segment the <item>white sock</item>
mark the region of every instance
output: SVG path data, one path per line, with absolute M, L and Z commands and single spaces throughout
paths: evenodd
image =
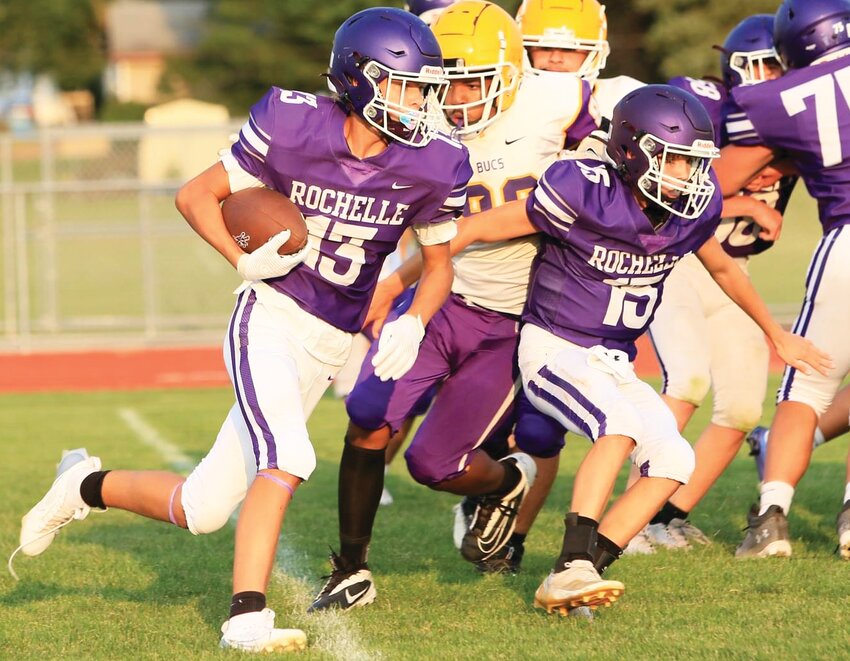
M 826 440 L 823 433 L 819 427 L 817 427 L 814 433 L 813 442 L 813 448 L 816 448 L 826 442 Z
M 760 491 L 761 494 L 759 515 L 764 514 L 769 507 L 773 505 L 778 505 L 787 516 L 795 490 L 790 484 L 778 481 L 770 481 L 762 484 Z
M 850 499 L 850 482 L 848 482 L 845 488 L 844 499 L 843 503 L 847 503 Z

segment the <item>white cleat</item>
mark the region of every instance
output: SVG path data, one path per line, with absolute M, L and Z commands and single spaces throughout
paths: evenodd
M 687 519 L 673 518 L 668 525 L 668 529 L 672 537 L 684 539 L 686 544 L 710 545 L 712 542 L 704 532 L 695 526 Z
M 646 555 L 655 553 L 655 549 L 649 539 L 646 532 L 646 527 L 643 527 L 629 542 L 622 553 L 625 555 Z
M 594 609 L 600 606 L 611 606 L 626 590 L 621 582 L 602 579 L 590 560 L 573 560 L 560 572 L 551 572 L 535 592 L 534 607 L 545 609 L 549 613 L 555 611 L 567 616 L 575 609 L 583 607 Z
M 299 651 L 305 649 L 307 642 L 306 634 L 300 629 L 279 629 L 274 627 L 275 612 L 267 608 L 262 611 L 246 613 L 232 617 L 221 626 L 222 636 L 219 646 L 224 649 L 236 649 L 241 651 L 258 653 L 280 651 Z
M 82 499 L 80 492 L 80 486 L 84 478 L 101 468 L 101 460 L 97 457 L 90 457 L 84 447 L 69 451 L 65 451 L 57 469 L 57 476 L 47 493 L 22 519 L 20 538 L 21 551 L 27 556 L 36 556 L 44 552 L 52 542 L 59 530 L 73 520 L 82 520 L 89 514 L 90 508 Z
M 687 550 L 691 548 L 689 543 L 682 531 L 675 527 L 660 523 L 649 524 L 645 527 L 646 535 L 653 547 L 661 548 Z

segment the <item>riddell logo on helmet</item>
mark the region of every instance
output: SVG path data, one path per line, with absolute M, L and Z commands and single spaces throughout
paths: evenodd
M 575 31 L 565 26 L 559 27 L 548 27 L 544 29 L 543 34 L 544 39 L 547 37 L 564 37 L 568 39 L 576 39 L 576 35 Z
M 711 149 L 715 148 L 715 143 L 709 140 L 697 139 L 692 143 L 692 147 L 699 149 Z
M 420 74 L 424 75 L 435 76 L 443 76 L 443 71 L 442 67 L 433 66 L 429 65 L 425 65 L 420 69 Z

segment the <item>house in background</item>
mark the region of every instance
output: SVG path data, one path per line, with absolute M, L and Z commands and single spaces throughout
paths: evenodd
M 158 90 L 160 79 L 165 69 L 167 57 L 195 49 L 200 39 L 209 4 L 206 0 L 118 0 L 109 4 L 106 11 L 106 27 L 108 63 L 104 81 L 105 93 L 121 102 L 133 102 L 150 105 L 163 100 Z

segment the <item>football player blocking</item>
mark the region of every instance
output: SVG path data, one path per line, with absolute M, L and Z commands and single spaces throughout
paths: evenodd
M 784 331 L 771 316 L 744 273 L 714 238 L 723 202 L 709 166 L 717 154 L 712 123 L 704 107 L 690 94 L 672 86 L 648 85 L 629 94 L 615 107 L 604 159 L 578 158 L 559 161 L 547 169 L 528 198 L 462 220 L 455 243 L 462 246 L 475 241 L 501 241 L 538 232 L 547 234 L 531 285 L 519 348 L 519 363 L 524 390 L 532 404 L 568 429 L 594 441 L 577 474 L 560 557 L 535 594 L 535 603 L 551 611 L 575 607 L 586 594 L 609 601 L 623 591 L 623 585 L 599 576 L 620 554 L 624 546 L 680 486 L 688 481 L 694 467 L 694 452 L 678 431 L 675 419 L 658 394 L 636 378 L 630 362 L 635 354 L 634 340 L 645 331 L 660 300 L 664 280 L 680 259 L 693 251 L 725 293 L 752 317 L 788 364 L 799 370 L 824 374 L 833 366 L 829 357 L 805 339 Z M 602 516 L 623 462 L 630 455 L 641 476 Z
M 352 607 L 369 603 L 375 596 L 373 577 L 366 558 L 383 481 L 383 452 L 392 434 L 403 425 L 422 396 L 439 383 L 439 392 L 404 456 L 413 479 L 434 489 L 478 497 L 478 504 L 459 547 L 464 558 L 479 565 L 495 555 L 510 537 L 519 505 L 534 478 L 535 466 L 528 454 L 514 453 L 497 462 L 480 449 L 482 444 L 508 415 L 517 390 L 515 356 L 519 338 L 518 321 L 525 301 L 532 261 L 539 247 L 535 236 L 501 244 L 472 246 L 456 257 L 452 295 L 428 327 L 415 366 L 394 384 L 381 383 L 366 360 L 357 384 L 345 403 L 351 421 L 339 470 L 340 554 L 332 557 L 333 572 L 311 608 Z M 522 36 L 512 17 L 496 5 L 475 0 L 454 4 L 443 11 L 432 27 L 443 52 L 449 85 L 442 104 L 446 118 L 469 150 L 473 168 L 467 213 L 475 213 L 526 196 L 538 176 L 566 144 L 575 144 L 597 126 L 588 111 L 589 85 L 577 77 L 554 89 L 538 76 L 521 80 Z M 385 308 L 405 289 L 381 284 L 373 301 L 373 309 Z M 418 276 L 421 264 L 416 258 L 401 269 Z M 372 459 L 358 458 L 353 448 L 371 449 Z M 357 601 L 350 596 L 366 587 L 370 589 Z
M 245 499 L 237 522 L 230 615 L 222 628 L 221 646 L 253 652 L 304 648 L 307 639 L 303 631 L 275 628 L 275 613 L 266 607 L 265 596 L 284 514 L 301 482 L 309 478 L 317 462 L 304 423 L 346 357 L 353 337 L 365 323 L 369 300 L 384 258 L 393 251 L 406 228 L 412 226 L 422 246 L 425 274 L 407 314 L 383 327 L 379 349 L 372 361 L 377 375 L 386 380 L 400 378 L 415 360 L 424 326 L 447 296 L 452 278 L 448 241 L 454 236 L 470 173 L 467 152 L 460 144 L 434 132 L 427 118 L 443 80 L 440 47 L 423 21 L 399 9 L 376 8 L 359 12 L 343 23 L 335 35 L 329 78 L 336 95 L 333 99 L 273 87 L 252 109 L 236 143 L 221 161 L 185 185 L 176 196 L 178 208 L 195 231 L 229 261 L 244 279 L 224 344 L 224 357 L 237 397 L 210 452 L 188 478 L 167 472 L 101 470 L 101 460 L 79 449 L 63 459 L 53 487 L 22 520 L 21 543 L 24 554 L 37 555 L 49 546 L 60 527 L 86 516 L 92 507 L 123 509 L 189 529 L 194 534 L 210 533 L 224 526 L 239 503 Z M 285 231 L 248 255 L 236 244 L 224 224 L 220 204 L 233 192 L 263 185 L 290 196 L 306 218 L 310 244 L 294 255 L 281 256 L 276 252 L 288 237 Z
M 716 169 L 726 195 L 740 190 L 761 168 L 786 152 L 817 202 L 824 234 L 812 257 L 806 281 L 806 297 L 793 329 L 831 352 L 836 364 L 827 374 L 801 372 L 793 365 L 786 369 L 777 396 L 777 410 L 771 427 L 760 501 L 748 514 L 748 532 L 735 554 L 746 558 L 792 554 L 787 517 L 796 487 L 809 465 L 818 418 L 826 412 L 850 369 L 850 345 L 838 330 L 850 327 L 850 309 L 845 302 L 850 280 L 850 215 L 847 210 L 850 175 L 850 64 L 850 0 L 785 0 L 775 15 L 774 40 L 776 50 L 787 70 L 781 78 L 750 87 L 740 87 L 732 91 L 734 106 L 726 118 L 730 144 L 724 148 Z M 837 530 L 843 558 L 850 556 L 850 488 L 845 486 L 844 506 L 838 516 Z
M 688 483 L 678 490 L 631 543 L 626 552 L 652 552 L 657 547 L 689 549 L 691 543 L 706 544 L 711 540 L 688 520 L 689 515 L 736 455 L 747 433 L 760 419 L 767 386 L 769 353 L 760 328 L 723 293 L 694 255 L 684 258 L 665 282 L 664 304 L 659 305 L 649 330 L 664 376 L 662 398 L 675 415 L 679 431 L 683 430 L 711 387 L 713 395 L 713 415 L 695 444 L 696 469 Z M 717 137 L 723 135 L 722 124 L 728 92 L 739 85 L 753 85 L 780 76 L 782 71 L 773 46 L 773 15 L 750 16 L 734 27 L 722 45 L 720 61 L 723 83 L 678 76 L 669 83 L 693 93 L 710 114 Z M 746 274 L 750 257 L 767 250 L 778 236 L 784 211 L 797 178 L 771 166 L 759 173 L 741 194 L 724 199 L 723 217 L 715 238 Z M 632 480 L 638 476 L 633 468 Z
M 592 100 L 584 100 L 582 113 L 587 116 L 595 106 L 601 117 L 610 118 L 615 103 L 627 93 L 642 85 L 639 81 L 625 76 L 599 80 L 609 53 L 605 8 L 595 1 L 529 0 L 521 5 L 516 16 L 525 49 L 523 88 L 543 88 L 547 97 L 543 105 L 552 106 L 554 101 L 553 89 L 561 88 L 561 95 L 575 89 L 579 78 L 587 82 L 592 91 Z M 524 541 L 551 488 L 557 474 L 565 429 L 557 422 L 533 409 L 520 391 L 511 417 L 480 446 L 493 457 L 503 457 L 508 447 L 508 434 L 513 430 L 517 446 L 534 456 L 537 474 L 517 513 L 515 530 L 501 550 L 475 565 L 482 572 L 515 572 L 519 570 L 524 551 Z M 510 182 L 510 175 L 522 179 L 527 174 L 518 162 L 514 168 L 514 155 L 506 149 L 505 158 L 490 159 L 498 139 L 489 131 L 481 135 L 481 140 L 467 141 L 474 162 L 478 153 L 480 184 L 488 191 L 499 191 Z M 379 285 L 373 304 L 383 298 L 385 306 L 418 276 L 418 268 L 405 265 L 396 276 Z M 455 544 L 459 549 L 477 507 L 476 498 L 466 497 L 455 509 Z M 584 120 L 578 116 L 568 130 L 567 148 L 575 144 L 571 138 L 582 137 Z M 512 282 L 507 273 L 497 279 L 510 289 L 528 281 L 525 272 Z M 472 257 L 499 254 L 499 250 L 482 250 L 480 246 L 467 257 L 466 262 L 475 265 Z M 487 63 L 487 55 L 474 48 L 473 62 L 479 65 Z M 404 441 L 404 428 L 390 440 L 393 451 Z M 491 161 L 504 163 L 504 169 L 492 169 Z M 532 118 L 541 112 L 540 107 L 529 111 Z M 521 111 L 516 107 L 509 113 L 515 118 Z M 509 260 L 511 251 L 501 251 Z M 470 211 L 478 211 L 480 206 L 471 206 Z M 496 124 L 507 127 L 507 122 L 501 121 Z M 528 142 L 518 146 L 530 149 Z M 409 428 L 412 418 L 404 423 Z M 488 262 L 479 259 L 483 267 Z M 582 86 L 583 100 L 586 87 Z M 519 97 L 527 96 L 520 90 Z

